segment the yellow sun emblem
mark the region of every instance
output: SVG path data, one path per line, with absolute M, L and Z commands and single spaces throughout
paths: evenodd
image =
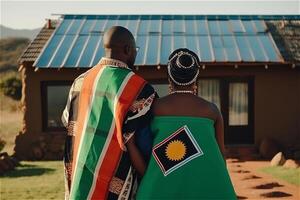
M 172 141 L 167 145 L 165 152 L 168 159 L 174 161 L 179 161 L 183 159 L 186 153 L 186 148 L 185 144 L 182 141 L 176 140 Z

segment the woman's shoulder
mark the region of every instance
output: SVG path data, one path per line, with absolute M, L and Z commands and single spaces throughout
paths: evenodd
M 163 97 L 157 98 L 156 98 L 153 103 L 152 110 L 153 110 L 153 114 L 156 115 L 160 115 L 165 112 L 167 107 L 166 104 L 167 102 L 168 104 L 168 96 Z
M 182 95 L 180 96 L 168 95 L 166 96 L 155 100 L 153 104 L 153 114 L 157 116 L 162 115 L 184 115 L 191 116 L 208 117 L 212 119 L 216 119 L 218 115 L 219 111 L 216 105 L 200 97 L 196 96 L 188 96 Z

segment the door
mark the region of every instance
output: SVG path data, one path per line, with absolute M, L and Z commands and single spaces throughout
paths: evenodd
M 244 77 L 242 78 L 225 78 L 211 79 L 200 79 L 198 83 L 198 95 L 209 101 L 215 103 L 222 113 L 224 120 L 225 137 L 224 139 L 226 145 L 244 144 L 254 144 L 254 139 L 253 108 L 253 79 Z
M 240 144 L 254 144 L 254 112 L 253 79 L 249 78 L 243 78 L 237 79 L 228 79 L 222 81 L 223 85 L 223 94 L 221 94 L 221 98 L 223 99 L 222 103 L 225 109 L 223 109 L 224 123 L 226 124 L 225 129 L 225 144 L 233 144 L 231 145 Z

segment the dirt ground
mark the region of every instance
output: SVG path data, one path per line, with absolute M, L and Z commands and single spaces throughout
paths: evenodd
M 266 167 L 270 165 L 268 161 L 243 161 L 236 159 L 228 159 L 227 164 L 228 170 L 236 192 L 238 199 L 249 199 L 253 200 L 258 199 L 287 199 L 300 200 L 300 187 L 272 177 L 273 176 L 258 171 L 258 169 Z
M 12 155 L 14 151 L 15 139 L 21 129 L 22 114 L 21 111 L 17 112 L 13 112 L 5 110 L 1 110 L 0 108 L 0 136 L 6 143 L 6 145 L 4 147 L 3 152 L 7 152 L 10 155 Z

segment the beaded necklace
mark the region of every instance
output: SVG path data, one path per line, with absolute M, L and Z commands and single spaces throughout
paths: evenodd
M 186 90 L 177 90 L 173 91 L 169 94 L 179 94 L 177 93 L 186 94 L 191 94 L 196 95 L 194 91 Z

